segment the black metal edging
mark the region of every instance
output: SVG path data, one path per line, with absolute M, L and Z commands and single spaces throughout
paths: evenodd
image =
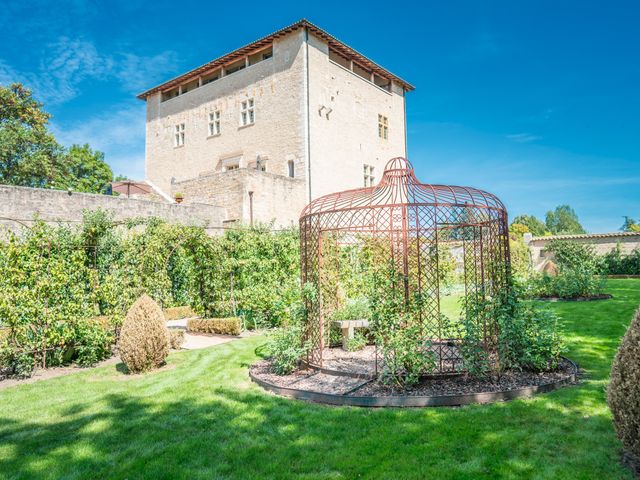
M 530 397 L 536 394 L 549 392 L 564 386 L 576 383 L 578 370 L 577 365 L 570 359 L 562 357 L 571 364 L 571 373 L 557 381 L 535 386 L 497 392 L 490 392 L 454 395 L 420 396 L 349 396 L 309 391 L 277 386 L 258 378 L 249 370 L 249 374 L 252 381 L 266 390 L 281 396 L 319 403 L 341 406 L 374 407 L 424 407 L 447 406 L 459 406 L 473 404 L 484 404 Z

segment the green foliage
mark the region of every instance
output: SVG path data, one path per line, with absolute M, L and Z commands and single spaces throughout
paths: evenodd
M 346 351 L 353 352 L 361 350 L 366 346 L 368 342 L 366 337 L 363 333 L 359 332 L 355 332 L 353 338 L 347 339 L 346 344 Z
M 88 144 L 83 145 L 72 145 L 67 151 L 65 155 L 65 160 L 67 172 L 65 176 L 65 181 L 56 186 L 60 188 L 70 188 L 78 192 L 101 193 L 105 193 L 107 190 L 113 177 L 113 173 L 111 169 L 105 162 L 104 157 L 104 153 L 92 150 Z
M 514 277 L 521 279 L 526 279 L 532 274 L 532 267 L 531 254 L 528 246 L 524 242 L 522 238 L 514 235 L 510 235 L 509 243 L 511 260 L 511 270 Z
M 625 220 L 621 228 L 619 229 L 625 232 L 640 232 L 640 223 L 636 222 L 637 221 L 632 218 L 627 216 L 624 217 Z
M 311 350 L 311 344 L 309 340 L 305 340 L 304 334 L 310 312 L 317 306 L 318 298 L 318 290 L 312 283 L 306 283 L 302 285 L 301 293 L 291 307 L 291 315 L 286 326 L 281 327 L 270 334 L 265 348 L 266 353 L 272 360 L 271 370 L 278 375 L 285 375 L 294 371 L 300 360 Z
M 536 217 L 532 215 L 519 215 L 514 218 L 511 225 L 512 227 L 516 224 L 522 225 L 526 227 L 528 232 L 529 232 L 534 236 L 543 236 L 548 234 L 546 225 Z
M 550 297 L 571 298 L 595 296 L 601 294 L 604 286 L 604 280 L 597 275 L 602 268 L 602 261 L 596 254 L 593 246 L 579 243 L 561 240 L 553 240 L 547 245 L 547 250 L 552 253 L 559 268 L 558 276 L 551 276 L 544 274 L 539 274 L 532 277 L 530 288 L 533 296 L 540 297 Z
M 208 316 L 242 316 L 247 328 L 262 326 L 275 326 L 289 321 L 291 313 L 290 308 L 299 296 L 299 237 L 297 231 L 293 229 L 277 232 L 269 232 L 269 226 L 256 226 L 252 228 L 227 231 L 222 237 L 211 239 L 199 249 L 194 261 L 197 265 L 198 271 L 196 275 L 199 287 L 197 303 L 200 309 Z
M 96 272 L 87 267 L 85 251 L 78 239 L 69 229 L 61 227 L 55 228 L 47 226 L 40 221 L 20 237 L 10 235 L 8 241 L 0 244 L 0 317 L 10 329 L 4 356 L 4 364 L 28 374 L 23 366 L 28 364 L 46 367 L 60 364 L 72 357 L 73 349 L 83 346 L 82 342 L 86 339 L 90 350 L 95 340 L 86 330 L 100 326 L 89 327 L 79 324 L 80 320 L 97 314 L 95 285 L 96 281 Z
M 620 244 L 617 244 L 616 247 L 601 257 L 600 273 L 607 275 L 640 275 L 640 249 L 636 249 L 627 255 L 622 255 Z
M 45 188 L 68 189 L 84 192 L 103 193 L 112 177 L 111 169 L 104 161 L 104 156 L 101 152 L 93 151 L 87 145 L 81 146 L 75 145 L 66 150 L 60 146 L 46 127 L 51 116 L 42 110 L 42 105 L 33 98 L 31 92 L 20 84 L 15 83 L 7 87 L 0 86 L 0 183 L 5 184 Z
M 333 312 L 331 316 L 331 320 L 352 320 L 369 319 L 371 315 L 370 307 L 367 298 L 363 297 L 356 297 L 358 298 L 348 299 L 343 307 Z
M 532 303 L 524 301 L 521 292 L 521 287 L 514 285 L 511 290 L 492 297 L 468 296 L 465 300 L 465 308 L 466 316 L 463 321 L 463 340 L 460 350 L 465 362 L 465 366 L 472 375 L 500 374 L 506 370 L 548 371 L 556 368 L 565 344 L 559 333 L 558 317 L 550 311 L 538 307 Z M 489 325 L 495 321 L 496 331 L 487 331 L 485 325 Z
M 386 332 L 382 346 L 382 350 L 384 366 L 381 377 L 382 383 L 392 387 L 402 389 L 417 384 L 421 377 L 432 372 L 436 366 L 435 355 L 429 348 L 429 343 L 424 341 L 419 326 L 391 329 Z
M 156 219 L 134 220 L 119 225 L 106 210 L 85 211 L 83 222 L 78 228 L 52 227 L 40 222 L 20 236 L 9 235 L 6 243 L 0 243 L 0 317 L 6 326 L 12 327 L 9 340 L 3 350 L 3 364 L 15 370 L 28 371 L 30 365 L 49 366 L 71 361 L 77 354 L 81 363 L 89 363 L 108 353 L 100 331 L 88 332 L 89 326 L 75 327 L 80 320 L 100 315 L 110 316 L 116 333 L 125 314 L 136 298 L 146 293 L 163 307 L 188 306 L 201 315 L 224 317 L 241 315 L 245 324 L 253 327 L 257 325 L 274 326 L 288 323 L 296 311 L 299 292 L 298 236 L 296 231 L 268 232 L 266 227 L 228 232 L 223 237 L 209 237 L 202 228 L 170 224 Z
M 579 221 L 576 212 L 568 205 L 560 205 L 553 211 L 547 212 L 545 220 L 546 227 L 548 231 L 555 235 L 580 234 L 586 233 Z
M 87 320 L 81 320 L 76 323 L 74 335 L 75 343 L 75 359 L 78 364 L 82 366 L 90 366 L 94 365 L 100 361 L 111 356 L 111 346 L 114 341 L 113 334 L 101 326 Z
M 423 305 L 423 300 L 419 294 L 413 295 L 407 302 L 404 297 L 404 279 L 395 262 L 391 261 L 387 264 L 383 264 L 374 269 L 369 296 L 371 308 L 371 328 L 376 344 L 381 350 L 383 361 L 381 381 L 385 384 L 394 388 L 403 388 L 416 384 L 422 376 L 432 372 L 435 367 L 435 357 L 422 337 L 419 313 Z
M 301 322 L 277 329 L 270 334 L 265 349 L 267 355 L 272 358 L 272 363 L 271 367 L 273 372 L 279 375 L 286 375 L 292 373 L 296 368 L 300 359 L 304 357 L 308 352 L 310 348 L 310 342 L 304 341 L 303 336 L 304 328 Z
M 62 182 L 64 176 L 59 167 L 59 161 L 62 154 L 62 149 L 46 128 L 51 115 L 41 110 L 43 106 L 32 97 L 31 91 L 19 84 L 15 83 L 7 87 L 0 86 L 0 184 L 18 185 L 34 187 L 50 187 Z
M 573 269 L 582 268 L 595 273 L 599 267 L 599 260 L 592 245 L 563 240 L 552 240 L 547 245 L 546 250 L 554 255 L 554 260 L 561 269 Z
M 584 268 L 578 268 L 574 269 L 562 269 L 557 276 L 552 276 L 545 274 L 539 274 L 532 276 L 529 288 L 531 296 L 539 298 L 559 297 L 565 299 L 573 299 L 581 297 L 592 297 L 602 294 L 605 282 L 605 279 L 597 275 L 592 271 Z

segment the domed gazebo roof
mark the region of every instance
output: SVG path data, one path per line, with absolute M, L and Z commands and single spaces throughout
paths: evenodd
M 410 205 L 421 206 L 471 207 L 505 211 L 503 203 L 493 194 L 471 187 L 423 184 L 416 178 L 413 167 L 407 159 L 401 157 L 397 157 L 392 159 L 386 164 L 382 178 L 376 186 L 355 189 L 329 194 L 316 199 L 306 206 L 301 215 L 301 219 L 310 215 L 368 208 L 402 206 Z

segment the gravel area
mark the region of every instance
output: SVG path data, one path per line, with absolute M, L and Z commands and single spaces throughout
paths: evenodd
M 376 381 L 368 381 L 345 376 L 336 376 L 318 373 L 312 370 L 299 370 L 289 375 L 281 376 L 275 374 L 270 371 L 270 362 L 266 360 L 259 361 L 251 367 L 252 374 L 259 379 L 280 387 L 324 393 L 355 396 L 393 396 L 397 395 L 422 396 L 458 395 L 462 394 L 500 392 L 557 382 L 570 376 L 573 372 L 573 363 L 563 359 L 557 370 L 552 372 L 535 373 L 531 372 L 507 372 L 499 378 L 487 379 L 476 378 L 466 375 L 461 375 L 423 379 L 418 385 L 405 390 L 391 389 Z

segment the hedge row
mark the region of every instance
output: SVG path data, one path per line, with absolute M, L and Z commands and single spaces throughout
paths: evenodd
M 187 329 L 189 332 L 200 333 L 207 333 L 233 335 L 240 335 L 242 323 L 240 318 L 233 317 L 231 318 L 221 318 L 189 319 L 187 322 Z
M 197 316 L 197 314 L 192 307 L 188 306 L 179 306 L 177 307 L 170 307 L 163 310 L 166 320 L 177 320 L 187 318 L 191 318 Z

